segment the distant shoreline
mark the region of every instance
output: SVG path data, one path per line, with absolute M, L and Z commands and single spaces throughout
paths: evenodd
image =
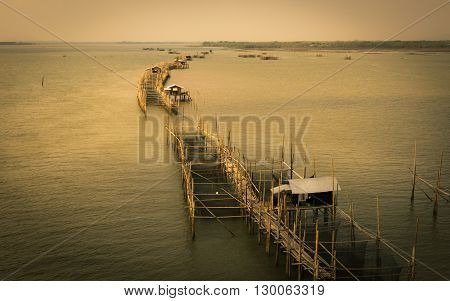
M 244 42 L 222 41 L 215 42 L 207 41 L 201 44 L 205 47 L 219 47 L 228 48 L 245 51 L 255 50 L 264 51 L 276 50 L 285 51 L 314 51 L 318 52 L 322 51 L 345 52 L 365 52 L 370 51 L 371 53 L 398 52 L 412 51 L 419 52 L 450 52 L 450 40 L 442 41 L 390 41 L 386 42 L 378 41 L 334 41 L 324 42 L 310 41 L 288 42 Z
M 7 42 L 1 42 L 0 40 L 0 46 L 7 45 L 14 45 L 12 46 L 21 45 L 34 45 L 34 43 L 28 42 L 11 42 L 5 41 Z

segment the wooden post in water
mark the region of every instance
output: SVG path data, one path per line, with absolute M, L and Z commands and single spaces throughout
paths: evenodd
M 332 157 L 332 221 L 334 225 L 335 220 L 336 212 L 335 192 L 335 178 L 334 165 L 334 161 Z
M 286 249 L 285 268 L 289 278 L 290 280 L 291 273 L 290 254 L 291 250 L 290 249 L 290 234 L 289 221 L 290 217 L 289 214 L 289 210 L 285 216 L 285 225 L 287 233 L 286 245 Z
M 258 189 L 260 196 L 259 194 L 259 198 L 261 198 L 261 181 L 262 175 L 262 171 L 261 168 L 259 172 L 258 185 Z
M 290 150 L 290 178 L 293 179 L 293 169 L 294 159 L 293 144 L 291 139 Z
M 416 163 L 417 149 L 417 144 L 415 140 L 414 150 L 414 154 L 413 169 L 413 173 L 412 188 L 410 200 L 411 200 L 411 204 L 415 203 L 414 202 L 415 191 L 416 179 L 416 173 L 417 167 Z
M 314 262 L 314 267 L 313 280 L 316 281 L 318 280 L 318 254 L 319 236 L 318 223 L 318 219 L 316 219 L 315 232 L 315 243 Z
M 332 237 L 331 256 L 332 275 L 333 279 L 336 279 L 336 231 L 333 224 Z
M 249 222 L 249 229 L 248 229 L 250 234 L 253 234 L 253 222 L 252 218 L 253 214 L 253 208 L 251 200 L 249 203 L 250 205 Z
M 302 268 L 303 244 L 303 243 L 306 238 L 306 230 L 304 230 L 303 238 L 302 239 L 301 231 L 301 227 L 300 225 L 299 236 L 299 259 L 297 272 L 298 272 L 297 278 L 298 276 L 298 281 L 300 281 L 301 280 Z M 301 218 L 300 221 L 301 223 Z
M 245 204 L 247 208 L 249 208 L 248 201 L 248 185 L 246 185 L 245 190 Z M 249 222 L 249 218 L 247 214 L 246 215 L 246 222 L 247 226 Z
M 193 215 L 191 218 L 191 226 L 192 240 L 195 240 L 195 219 Z
M 276 241 L 275 246 L 276 244 L 275 257 L 275 263 L 277 266 L 279 261 L 280 237 L 280 228 L 281 226 L 280 219 L 278 216 L 277 223 L 277 232 Z
M 193 198 L 194 190 L 194 181 L 195 180 L 191 179 L 191 184 L 190 195 L 192 211 L 191 225 L 192 239 L 193 241 L 195 238 L 196 233 L 195 230 L 195 202 Z M 191 165 L 193 163 L 190 163 L 190 169 L 192 168 Z
M 439 191 L 442 171 L 443 157 L 443 150 L 441 153 L 440 164 L 438 172 L 436 187 L 435 192 L 435 196 L 433 210 L 433 216 L 436 217 L 438 212 L 439 198 Z
M 274 180 L 272 176 L 271 183 L 271 198 L 269 206 L 270 210 L 273 211 L 273 207 L 274 191 Z
M 278 266 L 279 258 L 279 231 L 277 228 L 277 235 L 275 245 L 275 265 Z
M 377 195 L 376 202 L 376 210 L 377 222 L 376 241 L 376 267 L 379 268 L 381 267 L 381 258 L 380 254 L 381 250 L 381 246 L 380 242 L 381 238 L 380 219 L 379 199 L 379 198 Z
M 417 218 L 416 223 L 416 228 L 415 237 L 412 248 L 412 251 L 410 263 L 409 280 L 415 280 L 416 270 L 416 246 L 418 237 L 419 223 L 419 218 Z
M 263 191 L 262 192 L 262 202 L 261 206 L 265 207 L 265 197 L 266 181 L 266 174 L 264 173 Z
M 303 178 L 306 179 L 307 175 L 307 170 L 306 163 L 307 159 L 306 156 L 307 148 L 307 144 L 305 144 L 305 153 L 303 158 L 304 170 Z
M 265 249 L 267 254 L 270 254 L 270 248 L 271 230 L 271 217 L 270 208 L 268 208 L 268 227 L 266 233 L 266 244 Z
M 273 205 L 273 178 L 271 178 L 271 199 L 269 205 L 267 209 L 268 223 L 268 227 L 266 235 L 266 251 L 269 255 L 270 253 L 270 249 L 271 231 L 271 217 Z
M 352 244 L 353 248 L 355 245 L 355 235 L 354 218 L 354 211 L 353 202 L 351 202 L 350 207 L 350 212 L 351 226 L 351 230 L 350 237 Z
M 261 226 L 262 224 L 261 225 L 262 220 L 261 222 L 262 217 L 261 213 L 262 207 L 261 203 L 259 204 L 258 221 L 258 244 L 262 243 L 261 242 Z
M 316 174 L 316 161 L 314 153 L 313 156 L 313 173 L 314 179 L 317 175 Z
M 377 195 L 376 200 L 376 211 L 377 225 L 376 238 L 377 244 L 378 246 L 381 238 L 380 221 L 380 213 L 379 202 L 379 198 Z
M 297 205 L 295 209 L 295 214 L 294 219 L 295 217 L 293 229 L 294 236 L 298 235 L 300 238 L 300 233 L 297 233 L 298 229 L 298 221 L 299 209 Z
M 280 171 L 280 176 L 278 184 L 278 191 L 277 206 L 278 210 L 277 215 L 278 215 L 278 219 L 281 220 L 281 211 L 282 207 L 281 192 L 282 174 L 282 171 Z

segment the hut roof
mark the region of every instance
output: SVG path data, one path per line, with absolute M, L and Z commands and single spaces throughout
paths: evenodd
M 278 193 L 279 191 L 283 191 L 288 190 L 292 192 L 292 194 L 301 194 L 316 193 L 336 191 L 341 190 L 340 186 L 336 178 L 334 178 L 334 188 L 333 185 L 333 177 L 329 176 L 325 176 L 327 177 L 323 177 L 300 179 L 292 179 L 288 180 L 289 184 L 285 184 L 273 188 L 273 193 Z
M 173 90 L 174 88 L 183 89 L 185 88 L 179 85 L 173 84 L 168 86 L 163 90 Z

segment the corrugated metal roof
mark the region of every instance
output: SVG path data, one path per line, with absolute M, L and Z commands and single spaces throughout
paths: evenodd
M 280 186 L 278 186 L 273 188 L 274 194 L 276 194 L 280 192 L 282 192 L 286 190 L 290 190 L 290 185 L 288 184 L 284 184 Z
M 301 179 L 293 179 L 289 181 L 290 188 L 293 194 L 317 193 L 323 192 L 336 191 L 340 190 L 340 187 L 338 183 L 337 179 L 330 176 L 324 177 L 311 178 Z M 334 183 L 334 189 L 333 186 L 333 181 Z
M 168 86 L 164 89 L 166 90 L 170 89 L 174 87 L 181 88 L 179 89 L 184 89 L 184 87 L 174 84 Z
M 323 177 L 300 179 L 294 179 L 288 180 L 290 184 L 285 184 L 273 188 L 273 192 L 276 194 L 280 191 L 290 190 L 294 194 L 298 194 L 317 193 L 335 191 L 341 190 L 340 186 L 336 178 L 334 178 L 334 190 L 333 187 L 333 177 L 329 176 L 325 176 L 327 177 Z

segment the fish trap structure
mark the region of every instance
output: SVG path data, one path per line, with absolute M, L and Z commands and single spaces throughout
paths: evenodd
M 230 136 L 226 143 L 215 133 L 209 132 L 201 121 L 195 126 L 185 127 L 166 124 L 169 143 L 174 149 L 180 164 L 186 201 L 190 219 L 192 239 L 196 239 L 196 219 L 210 219 L 219 223 L 233 235 L 235 234 L 227 228 L 226 219 L 240 218 L 244 220 L 250 234 L 257 236 L 257 240 L 265 249 L 266 253 L 274 253 L 275 263 L 285 265 L 285 270 L 289 279 L 337 280 L 415 280 L 418 265 L 436 272 L 441 279 L 447 279 L 416 259 L 417 225 L 411 253 L 405 252 L 381 236 L 380 225 L 380 212 L 377 198 L 377 230 L 373 232 L 356 221 L 352 204 L 347 213 L 336 204 L 340 187 L 334 175 L 327 177 L 317 177 L 315 172 L 310 178 L 306 177 L 306 170 L 302 176 L 294 168 L 294 155 L 291 150 L 289 165 L 284 159 L 284 151 L 281 159 L 268 162 L 252 162 L 246 159 L 237 148 L 232 146 Z
M 181 86 L 173 85 L 166 88 L 165 85 L 170 77 L 170 71 L 174 69 L 189 69 L 189 63 L 185 60 L 177 58 L 171 62 L 163 62 L 145 70 L 138 82 L 137 93 L 137 98 L 138 104 L 142 111 L 146 113 L 148 104 L 153 104 L 162 105 L 170 114 L 178 114 L 180 102 L 188 101 L 192 101 L 189 91 L 183 90 Z M 177 90 L 176 87 L 180 87 Z

